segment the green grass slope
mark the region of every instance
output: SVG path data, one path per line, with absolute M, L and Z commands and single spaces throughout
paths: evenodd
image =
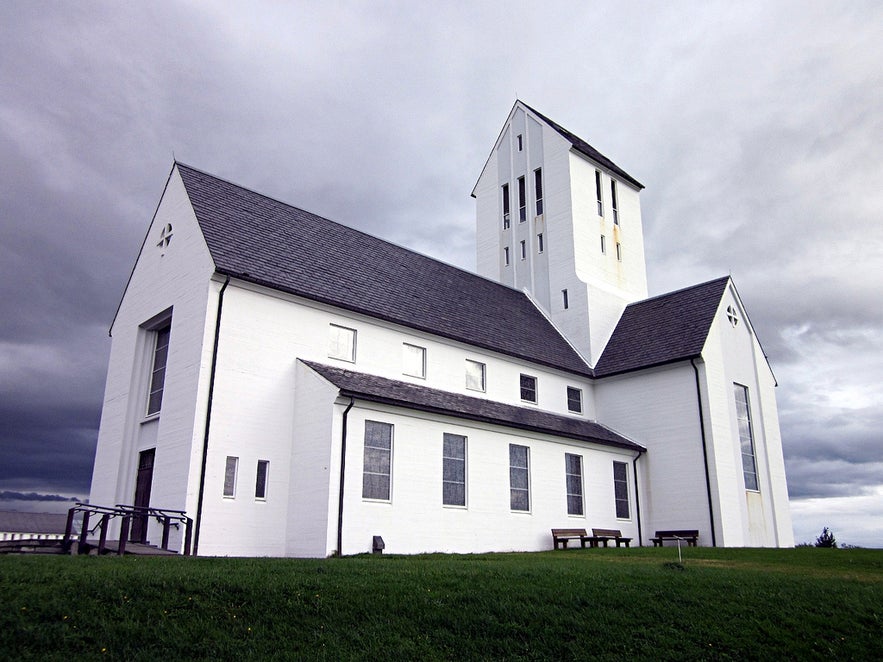
M 677 563 L 677 550 L 643 548 L 465 556 L 359 557 L 329 560 L 0 556 L 0 659 L 99 659 L 181 660 L 186 659 L 588 659 L 883 659 L 883 551 L 818 549 L 760 550 L 685 549 L 683 565 Z

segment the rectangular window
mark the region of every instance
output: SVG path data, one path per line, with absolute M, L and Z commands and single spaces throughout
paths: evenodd
M 566 453 L 565 456 L 566 488 L 567 500 L 567 511 L 569 515 L 584 515 L 584 510 L 582 476 L 582 456 L 579 455 Z
M 526 201 L 525 178 L 523 176 L 518 178 L 518 193 L 519 215 L 519 221 L 523 223 L 526 219 Z
M 466 506 L 466 436 L 445 433 L 443 437 L 443 504 L 451 506 Z
M 600 235 L 600 244 L 601 252 L 602 254 L 606 254 L 606 238 L 604 234 Z
M 601 176 L 601 172 L 597 170 L 595 172 L 596 194 L 598 215 L 603 217 L 602 187 Z
M 365 421 L 364 461 L 363 466 L 363 498 L 390 501 L 391 467 L 392 437 L 393 425 L 385 423 L 372 421 Z
M 753 490 L 758 490 L 758 484 L 752 426 L 751 424 L 748 388 L 742 385 L 734 383 L 734 392 L 742 460 L 744 481 L 746 489 Z
M 537 234 L 537 239 L 538 253 L 543 253 L 544 251 L 544 238 L 542 233 Z
M 472 360 L 466 359 L 466 388 L 472 390 L 484 392 L 486 387 L 486 368 L 485 364 Z
M 630 517 L 629 495 L 628 484 L 628 468 L 626 463 L 613 461 L 613 466 L 614 488 L 616 517 L 622 519 L 626 519 Z
M 526 242 L 527 241 L 524 240 L 520 241 L 520 252 L 521 258 L 522 260 L 526 259 Z
M 567 386 L 567 407 L 570 412 L 578 413 L 582 413 L 582 392 L 579 388 Z
M 255 499 L 266 499 L 268 470 L 269 461 L 263 460 L 258 460 L 257 465 L 256 477 L 255 494 Z
M 170 337 L 170 324 L 155 330 L 155 343 L 147 409 L 147 416 L 159 413 L 161 408 L 168 355 L 168 349 Z
M 616 256 L 618 261 L 622 261 L 622 250 L 621 245 L 618 241 L 616 244 Z
M 403 374 L 421 378 L 425 378 L 426 374 L 426 349 L 422 347 L 417 346 L 406 343 L 403 343 Z
M 235 496 L 238 461 L 238 457 L 228 456 L 227 455 L 226 460 L 223 491 L 223 496 L 230 498 L 236 497 Z
M 504 266 L 509 266 L 510 262 L 509 247 L 505 247 L 503 248 L 504 254 Z
M 510 508 L 514 511 L 530 511 L 529 477 L 529 448 L 524 446 L 509 444 L 510 470 Z
M 509 186 L 507 183 L 502 186 L 502 198 L 503 220 L 503 229 L 508 229 L 510 226 L 510 209 Z
M 617 188 L 615 180 L 611 179 L 611 205 L 613 216 L 613 221 L 615 225 L 619 224 L 618 208 L 617 197 Z
M 537 377 L 521 374 L 520 377 L 520 396 L 523 401 L 535 403 L 537 402 Z
M 329 337 L 329 348 L 328 357 L 335 358 L 351 362 L 355 362 L 356 344 L 356 330 L 332 324 L 331 323 Z
M 522 134 L 518 134 L 517 137 L 517 149 L 520 153 L 523 149 L 523 138 Z
M 535 179 L 535 187 L 536 209 L 536 215 L 539 216 L 543 214 L 543 199 L 542 176 L 541 168 L 534 171 Z
M 562 290 L 562 296 L 563 308 L 568 310 L 569 306 L 569 302 L 568 291 L 569 290 L 566 289 Z

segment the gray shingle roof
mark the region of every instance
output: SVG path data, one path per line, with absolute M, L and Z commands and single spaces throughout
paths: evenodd
M 640 182 L 631 176 L 607 157 L 599 152 L 587 142 L 528 105 L 521 102 L 528 109 L 547 123 L 563 137 L 570 142 L 575 149 L 592 160 L 620 177 L 640 189 L 646 188 Z
M 601 377 L 641 369 L 700 356 L 716 312 L 730 277 L 723 277 L 711 281 L 631 304 L 627 306 L 595 367 L 595 377 Z
M 519 407 L 479 398 L 448 392 L 390 379 L 342 369 L 308 361 L 302 362 L 340 389 L 341 395 L 370 401 L 529 431 L 554 435 L 577 440 L 643 452 L 644 447 L 595 422 L 579 418 L 559 415 L 527 407 Z
M 182 164 L 176 163 L 218 273 L 224 274 L 324 303 L 539 364 L 584 375 L 592 374 L 589 367 L 524 293 L 518 291 L 249 190 Z
M 15 511 L 0 511 L 0 531 L 13 533 L 60 534 L 66 533 L 67 514 L 21 512 Z

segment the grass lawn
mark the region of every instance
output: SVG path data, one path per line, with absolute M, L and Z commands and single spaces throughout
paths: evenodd
M 321 560 L 267 559 L 22 556 L 0 556 L 0 659 L 143 659 L 147 660 L 218 659 L 582 659 L 598 656 L 609 659 L 883 659 L 883 550 L 802 548 L 790 550 L 684 549 L 684 565 L 677 564 L 677 550 L 639 548 L 464 556 L 360 557 Z

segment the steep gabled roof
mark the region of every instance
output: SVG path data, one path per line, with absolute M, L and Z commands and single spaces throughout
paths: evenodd
M 711 281 L 631 304 L 627 306 L 595 367 L 595 376 L 600 377 L 641 369 L 700 356 L 713 320 L 730 278 L 723 277 Z
M 566 371 L 590 376 L 592 370 L 524 293 L 278 201 L 182 164 L 176 164 L 218 273 L 489 350 Z
M 341 390 L 340 395 L 374 402 L 539 433 L 543 433 L 641 452 L 647 450 L 642 446 L 593 421 L 549 413 L 534 408 L 520 407 L 430 388 L 404 382 L 347 370 L 307 361 L 302 362 Z
M 645 188 L 640 182 L 631 176 L 618 166 L 610 159 L 598 151 L 587 142 L 528 105 L 523 102 L 519 102 L 527 109 L 548 124 L 564 138 L 571 143 L 574 149 L 633 185 L 639 189 Z

